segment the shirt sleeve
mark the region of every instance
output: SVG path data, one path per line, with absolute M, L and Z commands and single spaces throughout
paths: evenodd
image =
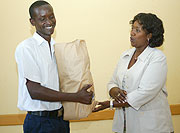
M 156 55 L 157 57 L 152 58 L 142 77 L 138 88 L 135 90 L 127 94 L 127 101 L 133 108 L 137 110 L 143 105 L 147 103 L 153 99 L 161 90 L 164 86 L 166 81 L 167 71 L 167 66 L 166 57 L 163 55 L 160 56 Z
M 16 56 L 16 60 L 18 67 L 18 71 L 20 72 L 21 76 L 22 76 L 26 79 L 28 79 L 35 82 L 41 83 L 41 78 L 40 69 L 37 62 L 37 58 L 35 52 L 32 48 L 26 47 L 19 47 L 16 51 L 15 58 Z

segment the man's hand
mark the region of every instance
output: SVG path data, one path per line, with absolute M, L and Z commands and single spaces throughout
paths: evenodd
M 126 102 L 126 98 L 127 92 L 125 90 L 121 90 L 121 89 L 117 87 L 113 87 L 110 91 L 109 93 L 111 97 L 117 101 L 117 102 L 122 103 Z
M 110 107 L 110 101 L 103 101 L 105 102 L 100 102 L 96 105 L 99 105 L 95 108 L 94 108 L 92 112 L 97 112 L 101 110 L 103 110 Z
M 88 92 L 87 90 L 93 85 L 87 84 L 89 85 L 85 85 L 81 90 L 76 93 L 77 101 L 84 104 L 91 104 L 92 103 L 93 93 L 92 91 Z
M 89 84 L 84 86 L 81 90 L 76 93 L 69 93 L 57 91 L 51 90 L 53 89 L 47 88 L 45 87 L 40 85 L 40 83 L 34 82 L 27 79 L 27 83 L 26 84 L 30 95 L 32 99 L 37 100 L 39 100 L 51 102 L 65 101 L 72 102 L 79 102 L 85 104 L 90 104 L 92 103 L 93 93 L 92 91 L 89 92 L 87 91 L 92 85 Z

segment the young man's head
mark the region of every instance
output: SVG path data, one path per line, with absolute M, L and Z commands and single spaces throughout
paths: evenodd
M 29 10 L 30 17 L 30 21 L 33 26 L 35 26 L 36 30 L 37 33 L 44 38 L 44 39 L 49 40 L 54 31 L 54 29 L 56 25 L 56 21 L 53 10 L 52 6 L 47 2 L 45 1 L 38 1 L 34 2 L 30 7 Z

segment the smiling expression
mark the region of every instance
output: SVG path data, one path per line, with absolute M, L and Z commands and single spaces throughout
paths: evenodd
M 53 34 L 55 26 L 56 26 L 56 20 L 54 15 L 53 10 L 51 6 L 47 4 L 48 5 L 43 5 L 34 9 L 34 13 L 33 18 L 30 18 L 30 21 L 33 26 L 35 26 L 36 30 L 37 33 L 45 39 L 48 40 L 50 39 L 52 34 Z

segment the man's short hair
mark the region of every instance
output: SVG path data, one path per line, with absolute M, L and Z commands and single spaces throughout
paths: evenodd
M 43 5 L 51 5 L 47 2 L 42 0 L 37 0 L 39 1 L 36 1 L 30 6 L 29 11 L 30 17 L 33 18 L 34 16 L 34 9 Z

